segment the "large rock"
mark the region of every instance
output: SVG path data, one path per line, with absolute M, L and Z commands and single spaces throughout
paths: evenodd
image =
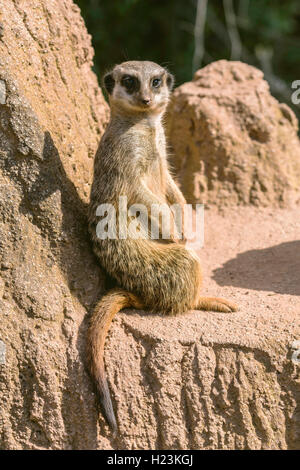
M 207 242 L 204 254 L 204 267 L 206 275 L 206 291 L 231 298 L 241 304 L 241 311 L 231 315 L 196 312 L 170 319 L 135 311 L 119 314 L 111 327 L 105 356 L 114 404 L 119 420 L 121 434 L 114 440 L 97 409 L 97 401 L 92 384 L 85 370 L 86 314 L 103 290 L 102 276 L 88 241 L 84 204 L 88 197 L 93 154 L 107 118 L 107 108 L 90 68 L 92 53 L 89 39 L 77 9 L 70 0 L 34 1 L 28 2 L 0 0 L 0 185 L 0 449 L 221 448 L 297 448 L 299 444 L 299 367 L 292 354 L 297 352 L 299 335 L 299 229 L 295 210 L 275 213 L 230 210 L 224 217 L 211 211 L 207 215 Z M 217 239 L 222 232 L 222 243 Z
M 78 9 L 70 0 L 0 1 L 0 228 L 0 449 L 77 448 L 91 448 L 97 446 L 95 438 L 96 409 L 90 381 L 84 371 L 84 317 L 92 302 L 100 295 L 102 287 L 101 274 L 92 254 L 87 234 L 84 205 L 88 198 L 94 154 L 108 116 L 108 109 L 91 68 L 93 52 L 91 43 Z
M 200 254 L 204 269 L 204 295 L 216 295 L 231 299 L 239 305 L 240 310 L 233 314 L 194 311 L 174 318 L 134 313 L 122 313 L 115 319 L 106 350 L 106 360 L 116 408 L 120 421 L 121 435 L 116 444 L 118 448 L 199 449 L 300 449 L 300 443 L 300 240 L 299 209 L 279 210 L 234 207 L 225 209 L 223 214 L 214 208 L 206 211 L 205 245 Z
M 0 104 L 7 94 L 7 106 L 11 103 L 12 96 L 19 94 L 22 105 L 29 105 L 44 131 L 48 131 L 59 153 L 68 178 L 73 182 L 81 198 L 87 202 L 93 165 L 93 158 L 101 135 L 108 119 L 109 109 L 104 101 L 95 76 L 91 71 L 93 52 L 91 41 L 77 7 L 69 0 L 46 2 L 39 0 L 28 1 L 24 0 L 7 1 L 0 0 L 0 64 L 2 72 L 2 81 L 0 87 Z M 35 142 L 33 134 L 26 142 L 25 130 L 21 130 L 19 120 L 11 123 L 12 131 L 22 133 L 22 140 L 18 148 L 19 154 L 25 158 L 30 152 L 30 145 Z M 15 110 L 19 104 L 14 104 Z
M 300 143 L 297 135 L 298 123 L 292 110 L 285 104 L 281 104 L 270 95 L 268 83 L 263 79 L 262 71 L 243 63 L 222 60 L 211 64 L 196 72 L 192 81 L 184 84 L 175 90 L 169 110 L 168 128 L 172 150 L 172 160 L 177 176 L 188 202 L 214 204 L 220 206 L 236 204 L 253 204 L 259 206 L 286 206 L 300 200 Z

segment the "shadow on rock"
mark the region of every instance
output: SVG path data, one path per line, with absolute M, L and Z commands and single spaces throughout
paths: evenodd
M 73 183 L 67 176 L 58 151 L 49 132 L 45 132 L 42 159 L 30 161 L 30 170 L 33 176 L 33 183 L 24 187 L 23 199 L 19 208 L 21 213 L 31 218 L 32 223 L 39 228 L 44 237 L 49 241 L 49 248 L 47 266 L 58 265 L 65 278 L 71 294 L 76 298 L 88 313 L 94 304 L 101 296 L 105 288 L 105 275 L 93 253 L 87 227 L 86 205 L 82 202 Z M 62 398 L 62 415 L 67 433 L 71 448 L 96 449 L 98 445 L 97 438 L 97 430 L 98 414 L 95 408 L 96 401 L 93 392 L 93 384 L 87 379 L 85 342 L 88 319 L 86 314 L 78 326 L 75 342 L 80 361 L 77 361 L 76 356 L 70 347 L 70 355 L 67 359 L 68 374 L 65 380 Z M 64 334 L 71 342 L 73 338 L 74 331 Z
M 68 177 L 62 164 L 59 153 L 49 132 L 45 132 L 44 137 L 43 162 L 39 162 L 37 175 L 34 183 L 25 194 L 20 209 L 24 214 L 30 213 L 34 224 L 40 228 L 42 233 L 49 239 L 52 257 L 49 262 L 57 263 L 66 278 L 70 290 L 87 310 L 103 291 L 104 281 L 104 276 L 93 253 L 87 229 L 86 206 L 81 200 L 73 183 Z
M 213 271 L 213 278 L 220 286 L 231 286 L 245 288 L 262 291 L 271 291 L 279 294 L 300 295 L 300 240 L 283 243 L 264 249 L 251 250 L 238 254 L 237 257 L 228 261 L 220 268 Z

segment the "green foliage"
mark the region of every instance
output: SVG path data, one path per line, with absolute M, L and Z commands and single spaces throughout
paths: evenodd
M 194 48 L 194 27 L 196 15 L 197 0 L 75 0 L 80 7 L 88 29 L 92 36 L 95 50 L 95 70 L 99 77 L 114 64 L 127 60 L 152 60 L 168 67 L 176 76 L 176 86 L 191 79 Z M 241 60 L 263 69 L 270 84 L 273 93 L 290 104 L 289 97 L 292 81 L 300 78 L 299 60 L 300 28 L 299 0 L 232 0 L 238 35 L 242 44 Z M 204 34 L 205 51 L 202 66 L 215 60 L 231 58 L 231 41 L 224 8 L 225 3 L 221 0 L 208 0 L 207 13 Z
M 195 7 L 193 1 L 188 0 L 184 8 L 182 8 L 183 2 L 178 0 L 154 0 L 150 1 L 138 0 L 116 0 L 112 1 L 92 0 L 79 0 L 77 2 L 81 9 L 89 31 L 92 35 L 94 48 L 96 52 L 95 63 L 95 70 L 97 74 L 101 75 L 109 68 L 116 63 L 131 59 L 152 60 L 170 67 L 176 73 L 179 83 L 190 78 L 191 74 L 191 67 L 190 62 L 193 52 L 193 44 L 192 35 L 181 28 L 180 24 L 185 21 L 189 22 L 193 15 Z

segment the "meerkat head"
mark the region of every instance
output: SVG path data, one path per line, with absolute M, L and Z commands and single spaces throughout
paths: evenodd
M 165 110 L 174 81 L 173 76 L 165 69 L 154 62 L 146 61 L 128 61 L 115 66 L 112 71 L 104 76 L 103 83 L 108 94 L 111 107 L 121 109 L 126 112 L 161 113 Z

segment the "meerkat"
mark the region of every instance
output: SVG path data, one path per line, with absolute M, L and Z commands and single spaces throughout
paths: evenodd
M 112 71 L 104 76 L 103 82 L 109 98 L 111 118 L 99 145 L 94 161 L 94 177 L 91 192 L 88 217 L 89 225 L 94 251 L 102 266 L 111 278 L 115 280 L 117 287 L 108 291 L 97 304 L 92 313 L 88 333 L 87 345 L 90 372 L 97 385 L 105 418 L 112 430 L 116 433 L 117 425 L 105 373 L 104 358 L 105 341 L 112 319 L 120 310 L 128 307 L 159 312 L 165 315 L 175 315 L 190 310 L 206 310 L 224 312 L 237 311 L 237 306 L 231 302 L 221 298 L 201 297 L 202 272 L 199 258 L 194 251 L 185 247 L 175 235 L 168 240 L 143 238 L 128 238 L 101 239 L 97 236 L 96 229 L 99 218 L 96 214 L 97 207 L 102 204 L 111 204 L 115 207 L 117 216 L 119 195 L 127 196 L 128 205 L 137 203 L 146 206 L 150 212 L 152 204 L 180 204 L 182 208 L 186 202 L 184 197 L 169 171 L 167 160 L 166 141 L 162 121 L 173 85 L 173 76 L 165 69 L 155 63 L 148 61 L 128 61 L 114 67 Z M 161 221 L 157 220 L 159 227 L 161 232 Z

